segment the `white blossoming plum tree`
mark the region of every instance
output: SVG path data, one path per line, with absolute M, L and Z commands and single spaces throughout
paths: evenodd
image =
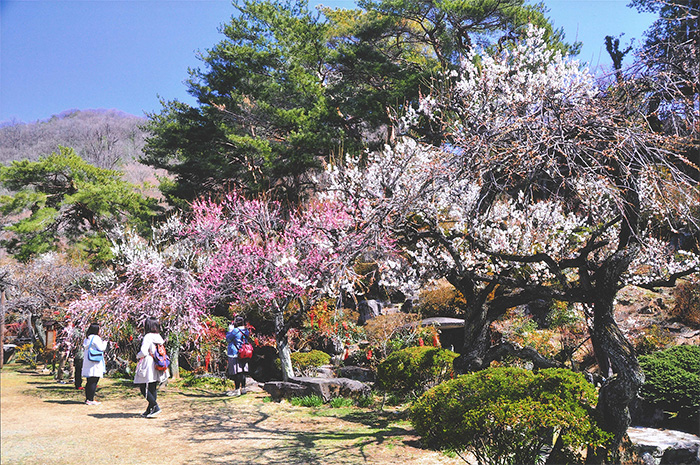
M 527 38 L 495 54 L 467 55 L 459 73 L 443 76 L 434 93 L 422 100 L 420 108 L 406 115 L 407 124 L 427 119 L 444 130 L 448 143 L 436 148 L 406 136 L 394 146 L 328 168 L 329 185 L 336 197 L 360 206 L 363 217 L 395 235 L 413 261 L 419 277 L 445 276 L 468 300 L 463 351 L 454 364 L 459 373 L 484 368 L 504 351 L 531 359 L 537 367 L 560 366 L 559 362 L 542 356 L 531 349 L 491 344 L 490 323 L 513 307 L 542 298 L 583 304 L 589 319 L 590 334 L 603 381 L 598 406 L 603 428 L 615 436 L 607 448 L 589 452 L 590 461 L 617 461 L 619 447 L 629 424 L 628 406 L 644 379 L 633 348 L 616 323 L 612 310 L 617 291 L 628 282 L 648 287 L 673 284 L 679 277 L 698 271 L 698 257 L 690 252 L 671 250 L 661 235 L 665 221 L 696 229 L 698 193 L 694 183 L 679 169 L 672 142 L 633 124 L 595 87 L 593 77 L 576 63 L 547 48 L 540 30 L 531 28 Z

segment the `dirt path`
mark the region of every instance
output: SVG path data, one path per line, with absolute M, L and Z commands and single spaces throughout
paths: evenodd
M 82 391 L 76 391 L 71 384 L 58 384 L 50 376 L 7 365 L 0 375 L 1 445 L 1 464 L 5 465 L 117 465 L 134 464 L 183 465 L 231 463 L 242 464 L 349 464 L 456 465 L 464 462 L 436 452 L 421 449 L 409 423 L 392 418 L 390 414 L 357 408 L 333 409 L 326 406 L 316 409 L 293 406 L 286 402 L 279 403 L 269 402 L 267 394 L 258 390 L 238 398 L 228 397 L 219 392 L 189 390 L 183 391 L 167 386 L 158 394 L 163 413 L 156 419 L 146 419 L 139 416 L 147 404 L 129 382 L 111 379 L 101 379 L 96 399 L 103 402 L 97 406 L 85 406 Z

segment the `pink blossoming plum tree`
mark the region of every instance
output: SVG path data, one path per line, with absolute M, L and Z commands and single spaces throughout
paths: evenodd
M 262 198 L 247 199 L 235 192 L 218 201 L 200 200 L 193 203 L 193 216 L 183 233 L 190 240 L 201 259 L 195 294 L 202 308 L 211 308 L 220 303 L 233 303 L 242 308 L 257 307 L 270 312 L 274 320 L 276 344 L 280 356 L 284 380 L 293 376 L 287 334 L 295 319 L 291 308 L 303 313 L 318 297 L 338 295 L 340 287 L 351 285 L 356 278 L 352 266 L 357 256 L 391 253 L 392 243 L 373 235 L 370 228 L 362 228 L 344 205 L 334 201 L 312 201 L 304 209 L 286 211 L 280 203 Z
M 68 318 L 78 328 L 94 320 L 100 321 L 108 337 L 123 335 L 125 330 L 139 325 L 148 316 L 158 316 L 166 333 L 171 335 L 171 349 L 177 351 L 181 345 L 189 341 L 196 342 L 205 329 L 205 321 L 217 306 L 233 304 L 241 309 L 256 307 L 270 312 L 275 323 L 275 336 L 285 379 L 293 375 L 286 334 L 297 317 L 320 297 L 337 296 L 341 288 L 351 288 L 356 278 L 353 266 L 357 258 L 369 259 L 392 258 L 393 242 L 377 234 L 372 222 L 362 222 L 356 212 L 333 200 L 314 200 L 301 209 L 286 210 L 280 203 L 262 197 L 249 199 L 234 191 L 219 201 L 203 199 L 193 202 L 191 216 L 174 215 L 155 229 L 150 242 L 127 233 L 113 246 L 117 271 L 94 276 L 101 284 L 92 286 L 96 291 L 88 292 L 68 307 Z M 397 257 L 381 268 L 396 269 Z
M 178 356 L 181 345 L 197 339 L 205 329 L 206 309 L 199 306 L 194 292 L 195 284 L 194 270 L 188 266 L 182 266 L 187 253 L 184 245 L 176 241 L 166 245 L 157 241 L 148 242 L 135 235 L 125 234 L 115 245 L 113 249 L 117 263 L 115 269 L 93 274 L 88 287 L 80 299 L 74 301 L 67 307 L 66 318 L 71 324 L 66 334 L 73 334 L 72 328 L 86 329 L 93 320 L 99 322 L 102 328 L 102 334 L 112 341 L 125 340 L 135 330 L 138 335 L 147 316 L 159 318 L 164 336 L 168 339 L 168 348 L 171 352 L 173 376 L 177 377 L 179 371 Z M 172 221 L 155 230 L 154 238 L 163 238 L 163 230 L 172 225 Z

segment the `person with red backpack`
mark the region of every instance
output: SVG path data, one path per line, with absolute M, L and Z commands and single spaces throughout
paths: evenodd
M 137 354 L 138 361 L 134 379 L 134 384 L 138 385 L 142 394 L 148 402 L 148 407 L 142 416 L 152 418 L 160 414 L 161 410 L 157 402 L 157 389 L 160 384 L 169 378 L 169 360 L 165 352 L 164 345 L 165 341 L 160 334 L 160 325 L 158 319 L 149 317 L 144 321 L 144 336 L 141 345 L 140 350 Z
M 232 395 L 237 396 L 246 393 L 246 373 L 249 371 L 248 362 L 252 357 L 252 353 L 253 349 L 250 343 L 250 333 L 248 329 L 245 325 L 245 321 L 243 317 L 239 315 L 234 318 L 233 322 L 229 327 L 226 335 L 228 363 L 226 375 L 228 379 L 233 379 L 235 384 L 235 390 Z

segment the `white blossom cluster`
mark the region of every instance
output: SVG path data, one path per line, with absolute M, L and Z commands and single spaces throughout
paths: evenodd
M 619 183 L 609 175 L 608 157 L 635 152 L 625 152 L 626 128 L 619 128 L 619 146 L 596 146 L 595 136 L 608 145 L 612 139 L 609 132 L 594 133 L 602 126 L 614 127 L 604 108 L 599 105 L 593 76 L 576 62 L 546 47 L 542 31 L 531 25 L 525 40 L 495 56 L 467 56 L 459 73 L 442 77 L 450 90 L 445 97 L 430 95 L 422 98 L 418 109 L 409 109 L 402 123 L 410 126 L 424 116 L 444 124 L 452 142 L 438 149 L 406 137 L 384 150 L 347 158 L 343 163 L 329 166 L 326 172 L 330 196 L 355 205 L 363 220 L 389 234 L 403 234 L 409 244 L 404 251 L 414 265 L 413 275 L 395 273 L 387 266 L 387 283 L 398 287 L 398 278 L 410 281 L 411 285 L 464 267 L 484 277 L 505 271 L 536 284 L 556 279 L 548 262 L 574 258 L 595 240 L 596 245 L 584 255 L 592 266 L 600 265 L 616 248 L 627 205 Z M 641 279 L 635 275 L 666 276 L 697 265 L 697 257 L 686 254 L 669 254 L 662 241 L 653 242 L 651 234 L 639 239 L 645 244 L 625 279 L 629 282 Z M 660 167 L 651 163 L 641 171 L 638 188 L 643 216 L 668 216 L 672 208 L 689 210 L 693 196 L 673 198 L 659 175 Z M 502 190 L 487 199 L 487 176 L 516 180 L 536 175 L 557 184 L 551 194 L 538 197 L 537 189 Z M 577 281 L 576 269 L 564 270 L 565 279 Z M 544 253 L 548 260 L 535 260 Z M 570 135 L 584 130 L 582 137 Z
M 523 119 L 531 115 L 538 115 L 552 107 L 573 106 L 583 104 L 598 93 L 593 75 L 576 61 L 564 56 L 559 52 L 547 48 L 544 38 L 544 30 L 530 24 L 525 39 L 517 43 L 514 48 L 505 50 L 497 55 L 482 55 L 477 58 L 475 50 L 465 57 L 462 63 L 459 76 L 453 90 L 457 110 L 463 123 L 482 124 L 487 121 L 493 124 L 489 129 L 495 133 L 511 124 L 513 118 Z M 426 104 L 421 104 L 419 111 L 429 112 L 438 107 L 433 100 Z
M 673 250 L 666 241 L 651 237 L 646 237 L 641 243 L 641 250 L 623 277 L 623 283 L 641 286 L 658 281 L 668 280 L 671 276 L 689 271 L 700 272 L 700 256 L 690 251 L 680 250 Z
M 124 231 L 118 238 L 112 239 L 112 246 L 111 251 L 114 257 L 115 263 L 125 266 L 134 263 L 144 263 L 163 262 L 162 257 L 154 247 L 148 241 L 137 234 L 134 234 L 129 231 Z

